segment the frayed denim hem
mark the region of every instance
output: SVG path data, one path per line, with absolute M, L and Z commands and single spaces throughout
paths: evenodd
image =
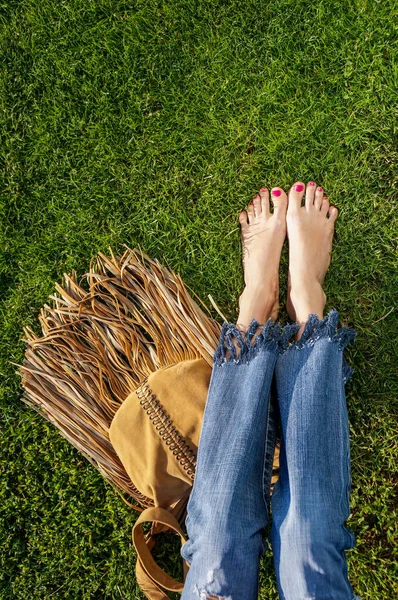
M 310 314 L 301 337 L 298 341 L 294 342 L 290 347 L 299 350 L 314 345 L 317 340 L 325 338 L 332 342 L 336 343 L 340 350 L 344 351 L 348 344 L 354 340 L 356 336 L 356 332 L 353 328 L 338 327 L 339 319 L 339 312 L 334 309 L 329 312 L 327 316 L 321 320 L 314 314 Z M 350 380 L 355 370 L 350 368 L 344 358 L 342 367 L 343 373 L 343 380 L 344 384 Z
M 227 362 L 233 362 L 237 364 L 247 364 L 257 355 L 259 351 L 266 348 L 272 351 L 280 352 L 286 349 L 292 336 L 298 331 L 300 326 L 296 324 L 288 325 L 282 327 L 270 319 L 263 325 L 253 318 L 246 332 L 239 330 L 236 324 L 225 322 L 222 327 L 218 346 L 214 354 L 213 359 L 214 364 L 221 365 Z M 255 333 L 261 328 L 258 334 Z M 234 343 L 234 339 L 236 343 L 237 349 Z M 227 358 L 227 352 L 229 352 L 229 356 Z
M 329 312 L 327 316 L 321 320 L 319 318 L 316 314 L 310 314 L 300 339 L 292 345 L 299 349 L 303 348 L 307 345 L 312 345 L 319 339 L 326 338 L 338 344 L 340 350 L 344 350 L 349 343 L 356 337 L 356 333 L 354 329 L 346 328 L 338 328 L 339 314 L 337 310 L 334 309 Z
M 301 327 L 296 322 L 283 327 L 270 319 L 263 326 L 253 318 L 246 332 L 239 330 L 236 324 L 225 322 L 222 327 L 218 346 L 213 357 L 213 363 L 219 365 L 229 362 L 237 364 L 247 364 L 257 355 L 260 350 L 266 348 L 281 354 L 289 348 L 294 348 L 298 350 L 314 345 L 317 340 L 326 338 L 338 345 L 339 349 L 343 351 L 346 347 L 356 336 L 355 330 L 350 328 L 338 328 L 339 314 L 337 310 L 333 309 L 321 321 L 316 314 L 310 314 L 300 340 L 290 343 L 291 339 Z M 343 379 L 345 384 L 351 377 L 354 371 L 343 358 Z M 259 333 L 255 335 L 259 328 Z

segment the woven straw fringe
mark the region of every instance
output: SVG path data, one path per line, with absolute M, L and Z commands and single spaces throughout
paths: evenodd
M 57 294 L 52 296 L 52 306 L 44 305 L 39 317 L 43 334 L 40 338 L 30 328 L 25 328 L 25 341 L 27 345 L 24 364 L 20 368 L 24 390 L 23 401 L 56 426 L 64 437 L 88 459 L 114 488 L 130 495 L 144 507 L 153 503 L 136 489 L 121 464 L 109 440 L 109 427 L 115 413 L 127 396 L 151 373 L 159 368 L 187 359 L 202 358 L 212 365 L 212 357 L 217 346 L 221 327 L 217 322 L 206 314 L 189 294 L 180 276 L 165 268 L 156 260 L 152 260 L 140 250 L 128 250 L 121 256 L 106 256 L 101 253 L 91 262 L 89 271 L 78 284 L 76 273 L 64 276 L 63 286 L 56 285 Z

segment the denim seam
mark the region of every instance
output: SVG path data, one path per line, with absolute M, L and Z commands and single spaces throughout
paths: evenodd
M 269 394 L 266 420 L 267 419 L 265 439 L 263 457 L 262 480 L 262 493 L 264 505 L 266 510 L 267 522 L 269 522 L 269 500 L 267 500 L 265 496 L 267 491 L 269 497 L 269 486 L 266 491 L 265 484 L 266 468 L 268 456 L 268 447 L 270 424 L 271 397 Z

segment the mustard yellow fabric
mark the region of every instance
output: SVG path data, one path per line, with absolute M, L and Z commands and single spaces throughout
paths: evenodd
M 126 399 L 114 415 L 109 432 L 110 440 L 126 471 L 134 485 L 141 493 L 153 500 L 155 506 L 170 509 L 192 486 L 192 480 L 160 436 L 149 416 L 140 403 L 135 389 Z M 149 376 L 148 384 L 164 410 L 169 416 L 175 428 L 196 455 L 198 447 L 203 415 L 212 369 L 204 359 L 195 359 L 185 361 L 160 369 Z

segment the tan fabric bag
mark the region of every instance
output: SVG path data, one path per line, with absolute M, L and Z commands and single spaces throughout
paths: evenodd
M 29 329 L 25 330 L 27 348 L 24 363 L 20 368 L 24 390 L 23 400 L 55 425 L 64 437 L 86 456 L 131 507 L 141 512 L 133 530 L 133 541 L 137 554 L 136 578 L 139 585 L 149 600 L 167 600 L 165 590 L 181 592 L 184 586 L 165 573 L 156 563 L 151 553 L 159 532 L 170 531 L 176 533 L 184 544 L 185 538 L 182 528 L 186 514 L 186 506 L 193 483 L 202 419 L 212 368 L 212 357 L 218 343 L 221 326 L 204 312 L 188 293 L 180 277 L 140 251 L 128 250 L 121 256 L 99 254 L 79 284 L 75 273 L 64 276 L 64 287 L 57 286 L 57 295 L 52 297 L 53 305 L 44 307 L 39 315 L 43 334 L 40 338 Z M 134 506 L 124 498 L 123 491 L 140 504 Z M 150 531 L 145 535 L 142 524 L 151 523 Z M 278 469 L 277 454 L 273 466 Z

